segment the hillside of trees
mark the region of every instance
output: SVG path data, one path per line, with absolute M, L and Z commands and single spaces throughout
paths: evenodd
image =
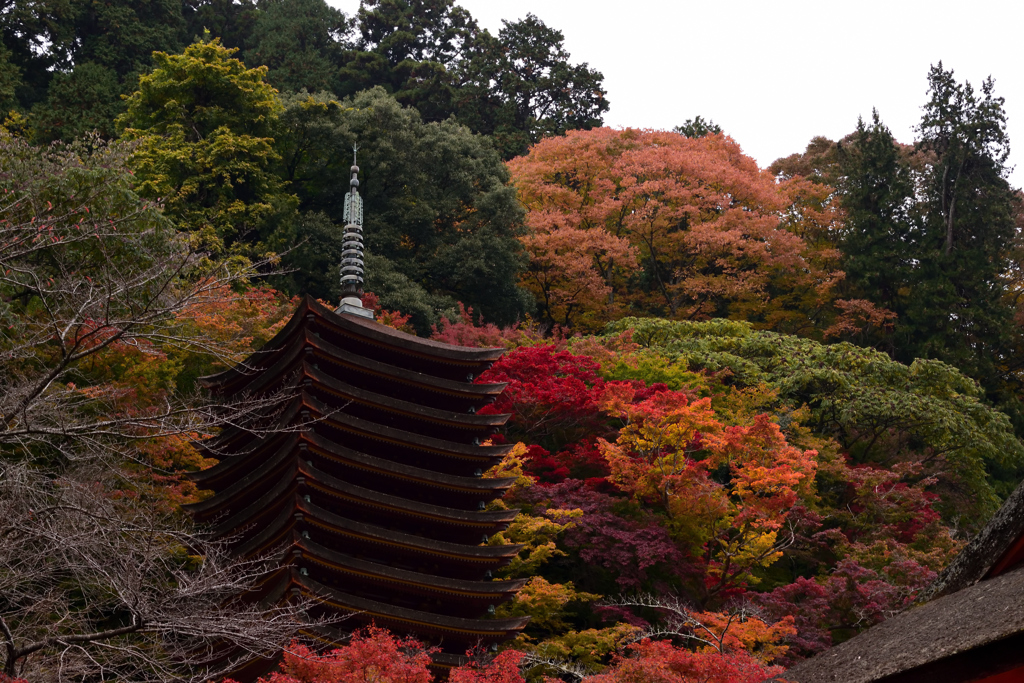
M 304 605 L 233 607 L 229 598 L 258 584 L 266 565 L 233 559 L 180 509 L 204 496 L 184 475 L 211 465 L 190 444 L 229 425 L 249 425 L 273 406 L 273 398 L 214 404 L 196 379 L 238 362 L 278 332 L 304 293 L 338 304 L 343 204 L 356 145 L 365 210 L 367 304 L 383 324 L 444 342 L 508 350 L 479 381 L 509 383 L 493 411 L 513 416 L 495 440 L 517 445 L 490 475 L 519 477 L 501 505 L 522 510 L 510 528 L 487 542 L 525 544 L 501 578 L 528 578 L 525 589 L 495 616 L 531 616 L 524 634 L 498 652 L 477 652 L 450 676 L 455 683 L 542 681 L 755 683 L 855 635 L 911 604 L 1024 477 L 1024 242 L 1024 195 L 1008 183 L 1006 112 L 991 78 L 975 88 L 939 62 L 921 77 L 928 90 L 914 144 L 897 143 L 878 111 L 838 141 L 814 137 L 805 148 L 762 169 L 727 132 L 698 116 L 669 131 L 602 127 L 609 106 L 600 73 L 567 54 L 561 32 L 531 15 L 490 34 L 452 0 L 365 0 L 354 17 L 317 0 L 45 0 L 0 8 L 0 387 L 0 681 L 207 681 L 224 675 L 203 656 L 228 641 L 253 654 L 287 653 L 268 683 L 387 680 L 427 683 L 429 647 L 370 628 L 330 653 L 297 639 Z

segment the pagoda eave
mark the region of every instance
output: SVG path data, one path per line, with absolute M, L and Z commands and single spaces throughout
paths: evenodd
M 465 430 L 478 430 L 501 427 L 510 418 L 510 414 L 477 414 L 461 413 L 424 406 L 356 387 L 336 379 L 307 361 L 303 363 L 303 375 L 314 381 L 310 389 L 323 391 L 341 399 L 364 404 L 378 408 L 390 413 Z
M 345 593 L 322 584 L 306 576 L 302 576 L 296 568 L 292 568 L 291 580 L 304 594 L 343 611 L 360 613 L 363 618 L 390 625 L 392 629 L 400 633 L 412 629 L 456 637 L 462 642 L 479 638 L 490 641 L 507 639 L 510 635 L 522 630 L 529 621 L 528 617 L 505 619 L 474 619 L 447 616 L 393 605 Z
M 468 580 L 443 577 L 391 567 L 387 565 L 357 558 L 350 555 L 332 550 L 305 538 L 296 538 L 293 546 L 301 552 L 298 557 L 320 563 L 327 568 L 344 573 L 367 577 L 401 586 L 456 596 L 468 597 L 484 600 L 508 600 L 528 581 L 524 579 L 501 581 Z
M 429 557 L 435 562 L 458 562 L 482 576 L 485 571 L 498 569 L 508 564 L 525 546 L 521 544 L 501 545 L 470 545 L 430 539 L 347 518 L 297 498 L 294 507 L 284 507 L 261 531 L 238 546 L 237 553 L 251 560 L 287 543 L 293 530 L 300 526 L 313 528 L 345 539 L 348 544 L 362 543 L 398 555 Z
M 200 521 L 206 521 L 232 507 L 237 507 L 239 499 L 254 490 L 258 490 L 267 479 L 280 476 L 280 470 L 286 467 L 289 457 L 307 459 L 311 457 L 323 458 L 327 462 L 372 475 L 383 480 L 402 481 L 459 496 L 469 504 L 488 502 L 499 496 L 516 481 L 514 477 L 500 478 L 465 477 L 440 473 L 364 454 L 341 447 L 320 436 L 308 432 L 294 435 L 283 443 L 268 458 L 257 452 L 212 477 L 193 476 L 193 480 L 215 490 L 215 495 L 203 501 L 183 506 Z M 245 467 L 249 458 L 263 463 L 240 478 L 229 479 L 232 469 Z M 228 487 L 218 490 L 218 480 L 233 481 Z

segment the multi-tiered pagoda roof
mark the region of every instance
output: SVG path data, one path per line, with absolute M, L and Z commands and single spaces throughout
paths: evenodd
M 498 396 L 504 385 L 473 383 L 501 354 L 502 350 L 456 347 L 400 332 L 352 313 L 338 313 L 306 297 L 287 325 L 259 352 L 229 371 L 203 379 L 204 385 L 221 398 L 286 396 L 270 424 L 259 428 L 231 428 L 198 446 L 204 455 L 220 462 L 193 476 L 200 488 L 214 491 L 211 497 L 189 508 L 197 521 L 209 524 L 242 558 L 275 556 L 281 567 L 264 586 L 260 599 L 281 601 L 296 593 L 315 599 L 323 616 L 354 615 L 343 624 L 346 630 L 371 621 L 396 633 L 413 635 L 442 649 L 437 663 L 450 663 L 469 648 L 492 645 L 514 636 L 527 620 L 489 618 L 496 606 L 512 598 L 524 581 L 492 580 L 493 573 L 512 559 L 521 546 L 487 544 L 489 537 L 507 528 L 517 511 L 487 509 L 489 503 L 504 494 L 514 479 L 483 477 L 511 448 L 487 441 L 509 416 L 478 413 Z M 331 641 L 331 632 L 320 630 L 319 637 Z

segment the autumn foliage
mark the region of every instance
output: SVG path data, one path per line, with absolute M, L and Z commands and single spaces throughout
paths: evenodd
M 834 268 L 834 250 L 800 235 L 837 219 L 826 197 L 801 195 L 793 188 L 780 186 L 729 138 L 720 134 L 696 138 L 665 131 L 602 128 L 543 140 L 509 165 L 528 213 L 529 234 L 522 239 L 531 259 L 523 282 L 535 295 L 546 320 L 563 325 L 590 328 L 630 311 L 681 319 L 754 315 L 774 324 L 787 308 L 815 309 L 826 305 L 841 274 Z

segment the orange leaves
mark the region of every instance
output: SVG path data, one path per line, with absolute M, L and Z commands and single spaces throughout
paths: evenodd
M 715 414 L 709 397 L 691 401 L 683 392 L 661 391 L 642 401 L 633 402 L 635 388 L 630 383 L 607 383 L 601 403 L 602 410 L 625 421 L 614 444 L 600 438 L 597 443 L 611 470 L 610 480 L 635 498 L 661 508 L 671 521 L 672 535 L 696 554 L 703 554 L 708 566 L 708 587 L 713 593 L 735 582 L 754 582 L 751 570 L 769 565 L 780 556 L 778 532 L 800 496 L 810 497 L 817 452 L 800 450 L 788 444 L 778 425 L 766 414 L 757 415 L 749 425 L 725 426 Z
M 662 391 L 639 403 L 632 403 L 635 390 L 632 384 L 613 382 L 606 385 L 602 409 L 626 421 L 615 444 L 599 439 L 598 444 L 611 469 L 610 479 L 624 490 L 639 496 L 656 497 L 671 511 L 671 492 L 684 481 L 700 475 L 687 454 L 699 449 L 702 434 L 715 432 L 721 429 L 712 409 L 710 397 L 691 402 L 683 392 Z
M 778 529 L 786 511 L 795 504 L 799 493 L 809 494 L 815 470 L 817 451 L 802 451 L 788 444 L 778 425 L 771 421 L 770 416 L 762 414 L 756 417 L 753 425 L 745 427 L 730 427 L 715 435 L 707 437 L 707 445 L 715 465 L 727 465 L 732 472 L 732 494 L 740 500 L 741 517 L 749 521 L 755 529 Z
M 543 303 L 552 321 L 568 326 L 581 315 L 602 310 L 605 317 L 610 316 L 613 303 L 609 299 L 613 287 L 606 272 L 614 268 L 635 268 L 637 264 L 636 249 L 625 239 L 600 230 L 586 230 L 564 225 L 543 229 L 536 227 L 541 221 L 530 220 L 534 231 L 521 240 L 531 256 L 530 266 L 524 277 L 529 287 L 543 298 Z
M 618 305 L 674 317 L 708 317 L 727 314 L 732 304 L 763 305 L 770 286 L 783 272 L 807 270 L 804 239 L 780 227 L 780 217 L 793 202 L 731 139 L 720 135 L 694 139 L 664 131 L 601 129 L 569 132 L 565 137 L 543 139 L 526 155 L 509 163 L 528 216 L 531 234 L 523 239 L 532 261 L 526 285 L 534 291 L 549 319 L 565 325 L 592 325 L 613 318 Z
M 710 651 L 727 652 L 748 652 L 766 665 L 785 654 L 788 649 L 783 643 L 790 637 L 796 634 L 793 617 L 788 616 L 774 623 L 768 623 L 758 618 L 740 614 L 711 612 L 701 612 L 693 615 L 693 620 L 701 625 L 695 635 L 709 640 L 713 644 L 701 649 L 706 652 Z
M 781 667 L 768 667 L 756 658 L 743 651 L 730 653 L 712 652 L 695 652 L 675 646 L 666 641 L 652 641 L 646 639 L 630 647 L 631 656 L 619 658 L 609 671 L 584 679 L 588 683 L 759 683 L 782 671 Z
M 267 287 L 253 287 L 240 294 L 232 291 L 225 285 L 212 286 L 179 314 L 179 320 L 196 327 L 201 336 L 217 346 L 216 353 L 236 362 L 240 360 L 274 336 L 286 323 L 298 303 L 297 296 L 289 299 L 275 290 Z
M 473 662 L 452 670 L 449 676 L 450 683 L 523 683 L 524 679 L 519 669 L 519 665 L 525 654 L 514 650 L 505 650 L 488 662 L 482 664 Z

